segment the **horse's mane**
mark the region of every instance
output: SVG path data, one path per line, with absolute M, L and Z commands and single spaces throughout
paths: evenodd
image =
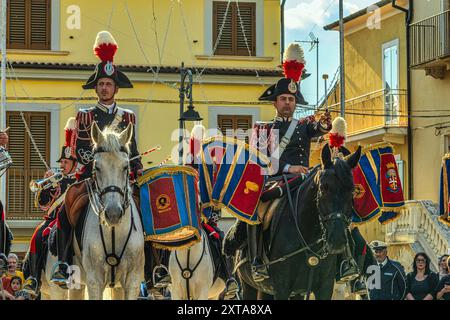
M 103 139 L 101 145 L 97 144 L 94 145 L 94 151 L 100 149 L 104 152 L 121 152 L 125 150 L 123 150 L 125 147 L 126 152 L 129 153 L 129 144 L 128 144 L 124 146 L 120 144 L 120 134 L 111 127 L 106 127 L 102 132 Z

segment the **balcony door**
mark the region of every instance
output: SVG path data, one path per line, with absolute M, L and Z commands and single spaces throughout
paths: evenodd
M 385 106 L 384 110 L 385 115 L 386 125 L 394 125 L 399 123 L 399 111 L 400 107 L 399 94 L 399 40 L 397 39 L 382 45 L 382 57 L 383 79 L 384 98 Z

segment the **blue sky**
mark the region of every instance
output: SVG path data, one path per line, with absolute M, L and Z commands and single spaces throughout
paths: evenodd
M 336 31 L 325 31 L 322 27 L 339 19 L 339 0 L 287 0 L 285 8 L 285 35 L 286 47 L 291 42 L 298 40 L 309 40 L 309 33 L 312 31 L 319 40 L 319 99 L 324 93 L 324 86 L 322 78 L 322 74 L 327 73 L 331 80 L 339 65 L 339 33 Z M 316 50 L 309 51 L 310 45 L 305 43 L 300 45 L 302 45 L 305 52 L 306 68 L 312 75 L 302 83 L 302 92 L 306 99 L 311 105 L 316 103 Z M 377 2 L 377 0 L 344 0 L 344 17 Z

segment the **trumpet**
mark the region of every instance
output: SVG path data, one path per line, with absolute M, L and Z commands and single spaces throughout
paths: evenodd
M 52 187 L 56 187 L 57 185 L 65 176 L 62 171 L 56 171 L 53 175 L 46 178 L 35 180 L 30 181 L 29 186 L 30 190 L 34 193 L 51 188 Z M 75 173 L 71 174 L 69 174 L 68 177 L 75 175 Z

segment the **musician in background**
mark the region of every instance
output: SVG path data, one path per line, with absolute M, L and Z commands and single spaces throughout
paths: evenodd
M 35 194 L 35 206 L 45 212 L 44 221 L 36 228 L 31 240 L 29 252 L 29 257 L 30 275 L 27 279 L 24 285 L 24 289 L 33 295 L 37 296 L 41 282 L 40 277 L 46 258 L 45 254 L 46 252 L 44 242 L 54 224 L 56 223 L 57 216 L 64 201 L 65 193 L 68 187 L 76 181 L 75 174 L 77 166 L 77 159 L 73 157 L 70 148 L 70 143 L 75 127 L 75 118 L 71 117 L 67 122 L 65 129 L 65 135 L 66 139 L 65 144 L 62 148 L 61 155 L 58 160 L 60 167 L 60 172 L 56 173 L 52 170 L 46 172 L 43 179 L 44 181 Z

